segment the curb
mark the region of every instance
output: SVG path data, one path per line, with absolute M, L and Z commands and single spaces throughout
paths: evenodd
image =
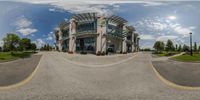
M 34 76 L 39 68 L 39 67 L 41 63 L 41 61 L 43 57 L 43 56 L 42 54 L 40 60 L 35 69 L 29 76 L 20 82 L 17 83 L 12 85 L 4 86 L 0 86 L 0 91 L 3 90 L 7 90 L 20 87 L 20 86 L 24 85 L 30 81 Z

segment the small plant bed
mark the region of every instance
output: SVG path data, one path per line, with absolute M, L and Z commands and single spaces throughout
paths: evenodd
M 26 52 L 18 52 L 12 51 L 14 52 L 0 52 L 0 62 L 4 62 L 16 60 L 16 59 L 29 57 L 33 54 L 37 52 L 28 51 Z
M 189 53 L 188 53 L 175 57 L 171 58 L 178 61 L 191 62 L 200 62 L 200 53 L 194 53 L 192 57 Z

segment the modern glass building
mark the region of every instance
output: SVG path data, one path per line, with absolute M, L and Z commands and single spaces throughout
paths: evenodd
M 113 16 L 115 15 L 109 16 L 105 16 L 99 15 L 96 13 L 83 13 L 81 14 L 77 14 L 71 17 L 71 19 L 67 22 L 61 22 L 58 29 L 55 30 L 56 41 L 56 45 L 57 45 L 59 51 L 64 51 L 70 53 L 91 53 L 99 55 L 102 55 L 110 53 L 127 53 L 134 52 L 138 51 L 139 47 L 139 42 L 138 33 L 134 33 L 136 31 L 134 27 L 128 25 L 126 20 L 118 16 Z

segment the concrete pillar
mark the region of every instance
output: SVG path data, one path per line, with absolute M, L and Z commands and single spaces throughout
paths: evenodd
M 76 34 L 76 23 L 75 19 L 70 19 L 69 33 L 69 53 L 75 53 L 76 49 L 76 37 L 73 35 Z
M 137 51 L 138 53 L 140 48 L 139 47 L 139 42 L 140 38 L 138 36 L 137 41 Z
M 131 44 L 132 48 L 132 52 L 136 51 L 135 50 L 134 41 L 134 31 L 132 34 L 132 46 Z
M 100 55 L 104 53 L 105 55 L 106 51 L 106 41 L 107 43 L 106 39 L 105 35 L 106 35 L 107 26 L 106 23 L 107 25 L 106 20 L 104 17 L 99 17 L 97 20 L 97 32 L 98 34 L 96 42 L 96 54 L 100 54 Z
M 62 51 L 62 34 L 63 34 L 61 30 L 59 28 L 58 33 L 58 37 L 59 35 L 58 42 L 58 50 L 61 51 Z
M 126 42 L 127 38 L 126 35 L 123 39 L 122 44 L 122 53 L 127 53 L 127 43 Z M 124 32 L 126 29 L 126 25 L 124 25 L 123 28 Z

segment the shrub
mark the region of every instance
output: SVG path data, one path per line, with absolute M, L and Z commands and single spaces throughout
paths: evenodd
M 73 54 L 73 52 L 72 51 L 68 51 L 69 54 Z
M 95 54 L 98 56 L 102 55 L 101 54 L 101 52 L 99 51 Z

